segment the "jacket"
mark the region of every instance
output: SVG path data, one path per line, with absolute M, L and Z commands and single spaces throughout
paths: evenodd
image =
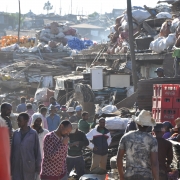
M 86 133 L 81 132 L 83 131 L 77 130 L 76 132 L 69 135 L 70 143 L 76 142 L 79 141 L 79 146 L 75 146 L 69 147 L 68 152 L 68 156 L 81 156 L 82 154 L 82 148 L 88 146 L 89 144 L 89 142 L 85 134 Z
M 36 174 L 36 173 L 40 173 L 41 167 L 41 157 L 39 141 L 37 132 L 34 130 L 30 128 L 29 132 L 26 135 L 21 142 L 21 134 L 20 129 L 18 129 L 14 132 L 13 137 L 12 143 L 11 158 L 11 166 L 12 176 L 12 180 L 21 180 L 23 175 L 24 179 L 22 180 L 32 180 L 35 178 Z
M 90 129 L 95 127 L 95 123 L 93 122 L 94 123 L 89 123 L 85 120 L 81 119 L 80 121 L 79 119 L 78 128 L 78 129 L 85 133 L 86 135 L 88 133 Z
M 104 156 L 105 155 L 108 153 L 108 147 L 110 144 L 112 139 L 109 131 L 107 130 L 109 129 L 104 128 L 104 133 L 99 132 L 99 126 L 96 126 L 95 128 L 90 131 L 90 132 L 86 134 L 88 140 L 91 141 L 91 142 L 88 147 L 91 149 L 93 149 L 93 153 L 95 154 Z M 98 150 L 94 151 L 94 146 L 98 148 Z

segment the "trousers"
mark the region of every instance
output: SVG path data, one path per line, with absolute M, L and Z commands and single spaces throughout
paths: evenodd
M 99 167 L 102 169 L 106 170 L 107 160 L 108 154 L 103 156 L 99 155 L 93 153 L 92 156 L 92 163 L 90 171 L 91 169 L 91 171 L 96 168 Z
M 123 179 L 128 180 L 154 180 L 152 178 L 148 177 L 144 177 L 140 175 L 136 174 L 137 175 L 134 175 L 130 177 L 126 177 Z
M 84 172 L 85 163 L 83 157 L 81 156 L 82 157 L 72 158 L 68 158 L 68 156 L 66 160 L 68 173 L 69 175 L 71 171 L 75 168 L 76 172 L 76 173 L 79 178 L 84 175 L 85 171 Z

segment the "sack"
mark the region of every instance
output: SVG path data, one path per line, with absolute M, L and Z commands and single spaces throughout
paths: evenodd
M 50 48 L 55 48 L 57 44 L 57 43 L 53 41 L 49 41 L 48 44 Z
M 150 43 L 150 49 L 155 52 L 158 53 L 160 53 L 169 47 L 173 46 L 175 44 L 176 40 L 175 34 L 168 34 L 170 35 L 166 38 L 164 37 L 160 37 Z
M 115 130 L 119 129 L 117 130 L 122 130 L 126 129 L 128 123 L 130 119 L 128 118 L 122 118 L 118 116 L 114 117 L 108 117 L 104 120 L 106 120 L 106 128 L 109 130 Z
M 138 10 L 133 10 L 132 13 L 132 17 L 138 21 L 140 23 L 149 18 L 151 15 L 148 11 L 140 9 L 136 9 Z
M 36 91 L 35 95 L 34 100 L 38 102 L 45 102 L 49 101 L 49 98 L 53 96 L 54 96 L 54 91 L 50 90 L 47 88 L 40 88 Z
M 166 12 L 161 12 L 156 15 L 156 16 L 158 19 L 163 18 L 167 18 L 171 19 L 172 17 L 172 15 L 170 13 Z
M 72 28 L 67 31 L 63 33 L 66 35 L 70 35 L 75 36 L 76 34 L 76 30 Z

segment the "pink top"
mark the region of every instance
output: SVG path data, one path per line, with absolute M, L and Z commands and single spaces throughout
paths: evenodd
M 61 139 L 56 135 L 54 131 L 47 134 L 44 139 L 44 144 L 43 151 L 44 149 L 44 154 L 42 162 L 41 173 L 41 177 L 42 179 L 55 180 L 62 179 L 60 178 L 64 177 L 67 172 L 66 160 L 68 148 L 68 145 L 64 145 Z

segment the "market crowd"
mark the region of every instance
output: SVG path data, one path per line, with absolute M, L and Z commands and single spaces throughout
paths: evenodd
M 1 112 L 0 125 L 5 123 L 9 131 L 9 141 L 11 149 L 11 155 L 10 159 L 12 180 L 67 180 L 72 170 L 75 170 L 78 178 L 85 174 L 85 162 L 83 158 L 83 150 L 86 146 L 92 150 L 92 161 L 90 170 L 92 174 L 99 169 L 106 171 L 107 160 L 108 156 L 108 149 L 112 140 L 109 130 L 105 126 L 105 118 L 95 115 L 94 119 L 92 123 L 88 123 L 89 113 L 83 110 L 81 106 L 71 107 L 61 106 L 57 103 L 55 98 L 51 96 L 48 107 L 40 103 L 37 105 L 32 98 L 28 101 L 22 96 L 20 104 L 16 107 L 14 103 L 3 102 L 1 105 Z M 176 119 L 174 129 L 170 122 L 157 123 L 153 120 L 149 111 L 142 110 L 141 112 L 137 113 L 127 125 L 125 133 L 121 139 L 119 145 L 119 149 L 117 155 L 117 166 L 120 177 L 120 180 L 167 180 L 170 175 L 175 176 L 177 171 L 171 171 L 171 165 L 173 158 L 172 141 L 180 142 L 180 118 Z M 16 112 L 18 113 L 17 122 L 18 128 L 14 128 L 10 119 L 11 114 Z M 124 170 L 124 154 L 126 156 L 125 171 Z

